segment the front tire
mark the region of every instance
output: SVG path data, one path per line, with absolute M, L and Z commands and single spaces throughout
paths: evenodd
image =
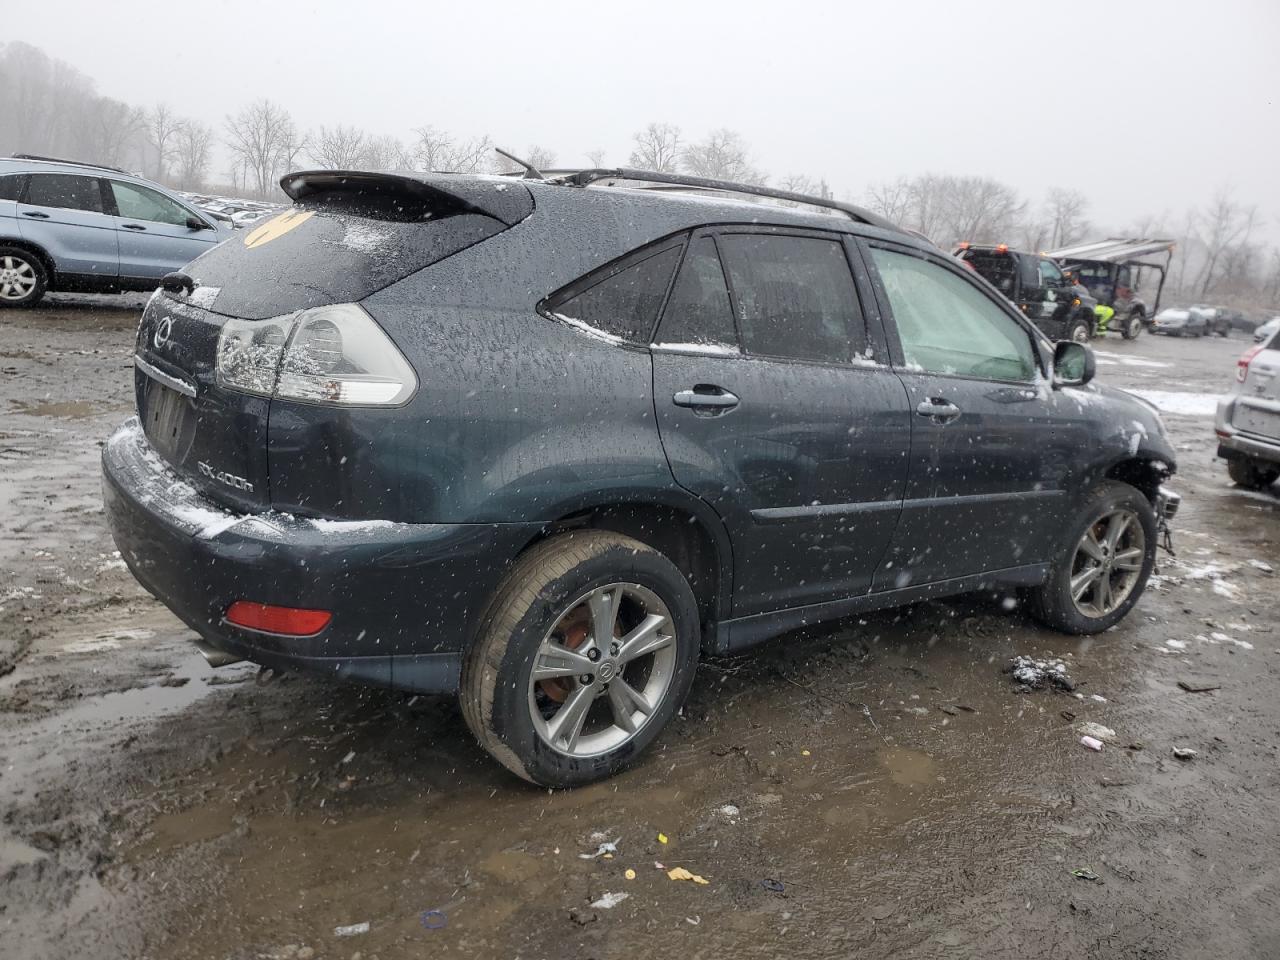
M 1134 314 L 1129 317 L 1122 331 L 1122 337 L 1126 340 L 1136 340 L 1141 333 L 1144 327 L 1142 314 Z
M 1076 518 L 1044 584 L 1032 591 L 1030 607 L 1033 616 L 1047 626 L 1068 634 L 1096 634 L 1109 628 L 1124 618 L 1140 597 L 1154 567 L 1157 544 L 1157 521 L 1152 505 L 1142 493 L 1130 485 L 1116 481 L 1104 481 L 1091 491 Z
M 696 599 L 685 577 L 664 555 L 637 540 L 607 531 L 584 530 L 559 536 L 533 547 L 517 561 L 490 603 L 463 666 L 459 697 L 466 722 L 484 748 L 517 776 L 545 787 L 575 787 L 610 776 L 632 763 L 656 737 L 682 704 L 694 679 L 701 639 Z
M 1246 489 L 1258 491 L 1268 489 L 1280 476 L 1280 469 L 1270 464 L 1264 464 L 1249 458 L 1227 460 L 1228 471 L 1230 478 L 1238 485 Z
M 1091 332 L 1090 325 L 1083 320 L 1078 319 L 1070 327 L 1067 334 L 1067 339 L 1079 343 L 1086 344 L 1090 342 L 1091 336 Z
M 0 308 L 19 308 L 33 305 L 42 298 L 47 288 L 48 275 L 40 259 L 25 249 L 9 246 L 0 246 Z

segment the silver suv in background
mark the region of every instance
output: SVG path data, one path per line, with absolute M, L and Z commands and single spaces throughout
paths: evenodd
M 1280 329 L 1261 343 L 1249 349 L 1237 363 L 1236 381 L 1233 394 L 1218 404 L 1215 431 L 1219 441 L 1218 456 L 1226 460 L 1231 479 L 1244 488 L 1259 490 L 1269 487 L 1280 475 Z
M 232 234 L 232 225 L 196 208 L 154 183 L 115 168 L 26 156 L 0 158 L 0 307 L 30 306 L 48 291 L 116 292 L 154 289 L 165 274 L 176 271 Z

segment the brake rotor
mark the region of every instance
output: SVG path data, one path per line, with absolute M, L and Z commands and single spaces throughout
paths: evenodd
M 569 613 L 561 622 L 559 632 L 564 646 L 568 649 L 575 650 L 585 644 L 590 635 L 591 620 L 589 611 L 584 603 Z M 539 682 L 539 688 L 550 699 L 558 703 L 563 703 L 573 688 L 573 677 L 560 677 Z

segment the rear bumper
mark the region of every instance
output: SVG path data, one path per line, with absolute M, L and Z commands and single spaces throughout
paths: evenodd
M 1244 433 L 1237 429 L 1233 423 L 1238 398 L 1233 396 L 1219 402 L 1215 420 L 1215 431 L 1218 441 L 1218 457 L 1229 460 L 1234 459 L 1256 459 L 1271 463 L 1280 464 L 1280 438 L 1268 438 L 1258 434 Z
M 420 692 L 455 692 L 463 651 L 477 616 L 516 553 L 541 529 L 539 524 L 414 524 L 373 521 L 346 522 L 305 519 L 282 513 L 236 514 L 202 496 L 172 472 L 151 449 L 134 418 L 112 435 L 103 450 L 104 502 L 108 526 L 124 560 L 140 582 L 215 649 L 271 667 L 323 673 Z M 224 619 L 226 609 L 237 599 L 332 611 L 333 619 L 321 633 L 304 638 L 268 634 L 233 626 Z

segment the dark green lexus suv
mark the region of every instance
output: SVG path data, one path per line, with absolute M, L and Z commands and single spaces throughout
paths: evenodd
M 734 653 L 803 624 L 974 589 L 1022 589 L 1035 617 L 1069 634 L 1105 631 L 1133 608 L 1153 567 L 1158 529 L 1178 504 L 1161 486 L 1176 464 L 1159 415 L 1141 400 L 1097 384 L 1087 345 L 1050 342 L 984 280 L 932 245 L 856 207 L 764 189 L 632 170 L 591 170 L 551 179 L 313 171 L 283 178 L 295 206 L 167 276 L 142 315 L 135 350 L 137 415 L 110 437 L 103 454 L 108 523 L 136 577 L 191 627 L 212 664 L 241 660 L 419 691 L 458 694 L 469 726 L 494 758 L 536 784 L 569 786 L 608 776 L 637 757 L 682 705 L 701 655 Z

